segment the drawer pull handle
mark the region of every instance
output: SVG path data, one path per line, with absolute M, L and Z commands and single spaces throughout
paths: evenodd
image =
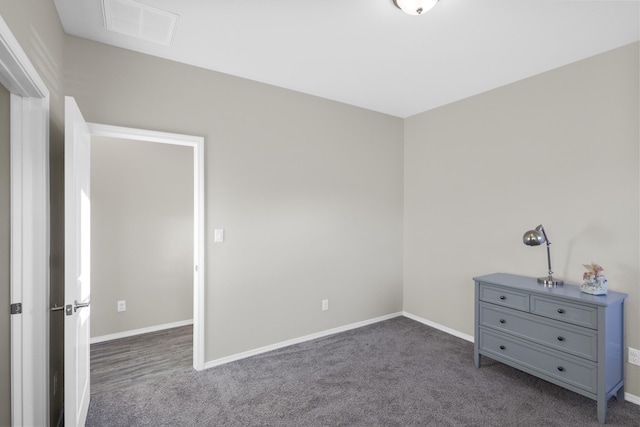
M 559 309 L 556 311 L 560 314 L 564 314 L 565 312 L 565 310 L 563 309 Z
M 556 368 L 558 369 L 558 371 L 562 372 L 566 369 L 564 367 L 560 366 Z
M 501 319 L 498 321 L 502 324 L 506 323 L 505 319 Z
M 506 296 L 500 296 L 500 298 L 499 296 L 500 300 L 505 300 L 506 298 Z
M 565 341 L 565 338 L 561 336 L 559 336 L 557 337 L 558 341 Z
M 506 347 L 503 345 L 501 345 L 500 348 L 501 350 L 505 350 Z

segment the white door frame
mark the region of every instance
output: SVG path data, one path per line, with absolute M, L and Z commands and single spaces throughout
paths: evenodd
M 205 270 L 204 266 L 205 252 L 204 175 L 204 137 L 169 133 L 122 127 L 98 124 L 88 123 L 89 129 L 92 136 L 98 136 L 186 146 L 193 147 L 194 177 L 194 278 L 193 284 L 194 288 L 193 296 L 194 300 L 193 319 L 193 367 L 197 370 L 204 370 L 204 290 Z
M 11 420 L 13 426 L 49 424 L 49 217 L 49 90 L 0 15 L 0 84 L 4 85 L 11 94 L 11 256 L 10 303 L 22 303 L 22 314 L 11 315 Z

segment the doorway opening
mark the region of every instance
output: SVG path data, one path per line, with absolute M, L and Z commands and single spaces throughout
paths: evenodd
M 180 145 L 92 136 L 91 141 L 91 355 L 91 395 L 116 390 L 133 383 L 167 374 L 192 371 L 193 278 L 194 202 L 193 147 Z
M 204 138 L 200 137 L 88 123 L 89 129 L 93 140 L 127 141 L 129 144 L 142 143 L 139 147 L 149 143 L 173 146 L 175 155 L 191 157 L 192 191 L 191 221 L 175 217 L 175 223 L 181 222 L 184 230 L 184 223 L 192 228 L 192 237 L 187 244 L 191 244 L 190 253 L 191 262 L 189 267 L 192 275 L 192 294 L 193 368 L 201 371 L 204 367 L 204 330 L 203 326 L 204 312 L 204 195 L 204 152 Z M 177 291 L 162 287 L 154 290 L 148 288 L 136 297 L 138 301 L 130 300 L 128 308 L 126 300 L 118 306 L 111 307 L 111 311 L 119 315 L 117 308 L 128 310 L 135 309 L 135 304 L 143 304 L 145 299 L 151 304 L 163 298 L 173 298 L 170 294 Z M 166 321 L 156 320 L 160 327 L 137 328 L 121 335 L 121 337 L 148 332 L 153 332 L 171 326 L 183 326 L 192 322 L 162 316 L 161 309 L 152 314 L 158 319 L 170 319 Z M 129 270 L 141 275 L 132 279 L 135 281 L 144 279 L 144 254 L 121 254 L 126 257 L 126 262 L 133 266 Z M 159 239 L 172 239 L 171 232 L 163 234 Z M 154 311 L 151 305 L 150 306 L 138 310 Z M 139 222 L 137 226 L 141 228 L 150 225 Z M 164 153 L 171 156 L 171 146 Z M 181 212 L 172 212 L 176 215 L 185 215 Z M 100 304 L 94 299 L 94 308 L 98 308 L 95 304 Z M 162 188 L 156 187 L 157 192 L 162 192 Z M 166 245 L 168 241 L 163 241 L 161 245 Z M 166 174 L 170 176 L 170 171 L 166 170 Z M 159 262 L 171 262 L 170 259 Z M 138 220 L 142 221 L 144 213 Z M 174 251 L 172 257 L 177 256 Z

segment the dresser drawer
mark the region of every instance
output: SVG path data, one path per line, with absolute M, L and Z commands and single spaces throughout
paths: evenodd
M 554 300 L 532 295 L 531 300 L 531 312 L 543 316 L 594 329 L 598 328 L 598 314 L 597 307 L 568 303 L 561 300 Z
M 513 338 L 498 332 L 490 331 L 484 328 L 480 328 L 480 351 L 488 353 L 493 357 L 514 363 L 523 368 L 542 374 L 591 393 L 597 393 L 597 364 L 567 355 L 561 355 L 540 346 Z
M 531 340 L 574 355 L 592 360 L 597 362 L 597 332 L 590 329 L 569 325 L 565 323 L 530 314 L 495 306 L 491 304 L 480 303 L 480 325 L 489 327 L 513 334 L 519 337 Z
M 503 306 L 525 311 L 529 311 L 529 294 L 499 287 L 492 286 L 480 283 L 479 288 L 479 298 L 480 300 Z

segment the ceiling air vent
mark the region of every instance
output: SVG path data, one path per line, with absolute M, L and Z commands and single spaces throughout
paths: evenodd
M 160 9 L 139 3 L 132 0 L 102 0 L 103 6 L 105 28 L 110 31 L 169 46 L 172 42 L 179 15 Z

